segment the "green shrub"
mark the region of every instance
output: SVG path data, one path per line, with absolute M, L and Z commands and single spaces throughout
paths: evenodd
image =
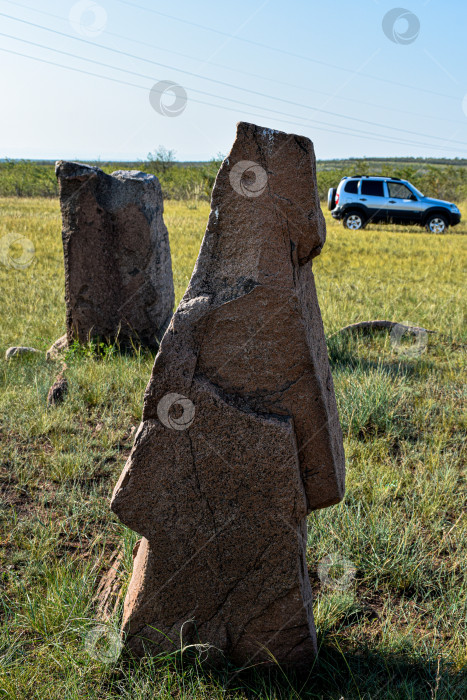
M 317 164 L 317 174 L 318 188 L 321 201 L 326 201 L 328 189 L 337 186 L 342 177 L 355 174 L 392 176 L 407 179 L 427 196 L 456 201 L 466 200 L 467 196 L 467 167 L 455 164 L 439 164 L 426 161 L 415 161 L 411 163 L 401 163 L 397 161 L 368 161 L 350 158 L 348 161 L 322 161 Z M 147 160 L 133 163 L 92 163 L 109 173 L 119 169 L 138 169 L 155 175 L 160 179 L 164 199 L 205 201 L 209 201 L 217 173 L 221 163 L 220 157 L 204 163 L 178 163 L 173 160 L 174 152 L 161 147 L 153 154 L 148 154 Z M 0 196 L 37 197 L 58 197 L 58 187 L 54 172 L 54 163 L 48 162 L 6 159 L 0 163 Z

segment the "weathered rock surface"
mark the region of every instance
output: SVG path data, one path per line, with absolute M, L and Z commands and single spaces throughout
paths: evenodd
M 5 359 L 8 360 L 16 356 L 23 355 L 21 356 L 37 353 L 40 351 L 32 347 L 22 346 L 12 346 L 6 350 Z
M 113 342 L 117 338 L 121 346 L 130 346 L 134 341 L 155 348 L 172 315 L 174 294 L 168 233 L 163 220 L 163 203 L 160 185 L 156 177 L 136 171 L 118 171 L 109 176 L 98 168 L 71 162 L 57 161 L 56 172 L 60 187 L 60 199 L 63 223 L 62 233 L 65 263 L 66 318 L 68 344 L 75 340 L 86 343 L 92 336 Z
M 163 339 L 145 395 L 143 417 L 130 458 L 114 490 L 111 507 L 124 523 L 143 536 L 135 557 L 133 574 L 126 599 L 123 626 L 130 649 L 139 654 L 176 649 L 181 642 L 211 644 L 239 665 L 269 660 L 267 649 L 282 664 L 306 664 L 316 653 L 311 591 L 305 557 L 307 512 L 339 502 L 344 493 L 344 460 L 343 445 L 311 263 L 325 242 L 325 226 L 318 199 L 313 147 L 309 139 L 240 123 L 233 149 L 219 171 L 212 197 L 212 211 L 192 279 Z
M 47 404 L 49 407 L 59 405 L 57 404 L 62 403 L 65 397 L 68 392 L 68 381 L 63 372 L 56 377 L 55 381 L 49 390 L 47 398 Z

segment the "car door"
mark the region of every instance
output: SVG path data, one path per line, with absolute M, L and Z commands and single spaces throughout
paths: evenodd
M 362 203 L 362 205 L 366 207 L 370 220 L 377 222 L 378 221 L 387 221 L 387 199 L 383 180 L 365 179 L 364 177 L 361 182 L 360 196 L 358 197 L 358 201 Z
M 388 193 L 388 219 L 396 223 L 420 222 L 421 210 L 417 197 L 408 186 L 401 182 L 395 181 L 387 181 Z

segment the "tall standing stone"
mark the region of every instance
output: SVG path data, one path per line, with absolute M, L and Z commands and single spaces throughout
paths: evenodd
M 58 161 L 56 165 L 63 225 L 62 233 L 65 265 L 66 319 L 68 341 L 86 342 L 91 338 L 100 338 L 126 346 L 136 343 L 156 347 L 168 324 L 173 311 L 174 293 L 168 232 L 163 220 L 163 201 L 159 182 L 155 176 L 136 171 L 118 171 L 109 176 L 96 167 L 70 162 Z
M 239 665 L 275 658 L 283 664 L 307 664 L 316 652 L 311 590 L 306 563 L 306 515 L 312 510 L 337 503 L 344 495 L 344 450 L 311 263 L 325 242 L 325 226 L 319 203 L 313 147 L 309 139 L 240 123 L 235 143 L 218 174 L 212 197 L 212 210 L 192 279 L 163 339 L 145 395 L 143 417 L 131 455 L 114 491 L 111 507 L 124 523 L 143 536 L 135 557 L 133 573 L 125 602 L 123 626 L 129 647 L 138 655 L 176 649 L 181 642 L 210 644 Z

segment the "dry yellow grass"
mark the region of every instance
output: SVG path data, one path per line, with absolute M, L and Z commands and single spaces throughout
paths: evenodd
M 0 690 L 4 698 L 269 698 L 458 698 L 467 697 L 465 616 L 467 612 L 465 486 L 465 328 L 463 321 L 466 257 L 465 223 L 442 238 L 417 229 L 375 226 L 358 233 L 346 231 L 328 216 L 328 243 L 314 266 L 327 336 L 353 321 L 380 318 L 409 322 L 436 330 L 423 355 L 400 355 L 387 334 L 380 337 L 329 338 L 329 348 L 345 442 L 348 472 L 346 501 L 309 517 L 308 564 L 315 594 L 315 611 L 320 643 L 320 661 L 303 680 L 281 672 L 264 674 L 258 670 L 238 676 L 228 666 L 214 673 L 198 664 L 174 667 L 167 658 L 156 665 L 135 663 L 124 656 L 107 664 L 83 643 L 95 623 L 94 591 L 114 547 L 124 541 L 126 577 L 131 569 L 131 547 L 136 538 L 110 515 L 108 499 L 132 442 L 132 428 L 140 420 L 142 397 L 154 357 L 147 353 L 125 356 L 110 352 L 100 359 L 86 350 L 71 353 L 68 362 L 69 395 L 61 406 L 47 411 L 46 393 L 58 369 L 37 355 L 7 363 L 0 357 L 0 491 Z M 0 353 L 13 344 L 28 344 L 44 350 L 64 331 L 63 270 L 58 203 L 54 200 L 0 199 L 0 238 L 12 230 L 34 241 L 35 261 L 25 271 L 0 266 Z M 167 202 L 165 219 L 170 232 L 177 302 L 186 288 L 206 225 L 209 205 Z M 329 553 L 337 553 L 352 563 L 356 573 L 343 592 L 328 586 L 318 577 L 318 563 Z

